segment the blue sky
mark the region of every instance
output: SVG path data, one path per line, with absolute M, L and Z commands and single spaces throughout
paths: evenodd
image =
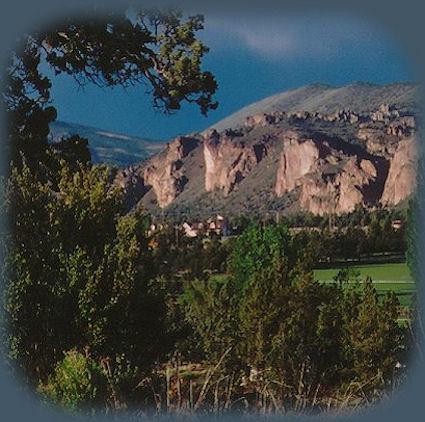
M 173 116 L 165 116 L 151 107 L 151 99 L 143 86 L 133 88 L 126 91 L 120 87 L 102 89 L 88 84 L 83 90 L 67 75 L 52 77 L 52 92 L 53 104 L 57 107 L 59 120 L 98 127 L 110 131 L 156 139 L 169 139 L 177 135 L 202 130 L 247 104 L 282 91 L 317 82 L 339 86 L 358 81 L 370 82 L 379 84 L 414 80 L 412 70 L 402 48 L 390 34 L 374 24 L 341 16 L 251 16 L 211 16 L 205 15 L 205 30 L 199 32 L 199 37 L 211 48 L 204 61 L 204 68 L 212 71 L 218 81 L 219 87 L 216 97 L 220 104 L 218 109 L 210 112 L 207 118 L 201 115 L 195 105 L 186 105 Z

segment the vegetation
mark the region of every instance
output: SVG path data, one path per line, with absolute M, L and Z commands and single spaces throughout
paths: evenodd
M 412 277 L 406 263 L 388 263 L 384 264 L 380 264 L 358 265 L 350 266 L 351 270 L 359 272 L 359 274 L 362 278 L 371 277 L 375 283 L 397 283 L 401 284 L 406 283 L 413 283 Z M 337 274 L 339 270 L 336 268 L 332 269 L 320 269 L 315 271 L 315 277 L 321 281 L 329 281 L 334 280 L 334 278 Z
M 56 119 L 56 110 L 50 102 L 51 80 L 41 72 L 41 64 L 49 66 L 55 74 L 69 74 L 80 84 L 90 83 L 105 87 L 120 85 L 126 87 L 143 83 L 151 93 L 154 107 L 169 113 L 179 109 L 182 102 L 196 103 L 203 114 L 218 106 L 213 99 L 217 84 L 212 74 L 201 69 L 203 57 L 209 50 L 196 36 L 196 32 L 203 28 L 203 17 L 198 15 L 185 18 L 179 10 L 142 9 L 126 10 L 115 9 L 101 17 L 98 13 L 85 15 L 83 20 L 69 18 L 47 29 L 22 35 L 20 48 L 11 52 L 6 74 L 4 78 L 3 104 L 8 124 L 8 157 L 18 166 L 21 153 L 30 167 L 39 169 L 39 173 L 44 174 L 48 165 L 48 153 L 60 149 L 60 144 L 48 145 L 49 123 Z M 78 137 L 72 141 L 71 161 L 82 160 L 81 156 L 75 153 L 82 141 L 86 147 L 82 154 L 87 154 L 87 141 Z
M 71 169 L 65 162 L 58 178 L 58 191 L 53 191 L 49 183 L 37 180 L 28 166 L 13 170 L 6 191 L 6 211 L 14 225 L 6 240 L 6 258 L 3 275 L 6 283 L 5 308 L 9 328 L 4 332 L 11 362 L 18 366 L 23 377 L 47 399 L 68 409 L 107 412 L 126 408 L 162 411 L 208 411 L 212 409 L 279 412 L 291 409 L 317 410 L 340 406 L 339 400 L 347 400 L 346 406 L 377 399 L 402 376 L 409 348 L 409 326 L 399 324 L 401 309 L 396 295 L 389 290 L 380 300 L 371 279 L 366 277 L 361 288 L 346 270 L 335 275 L 336 283 L 324 283 L 314 280 L 312 261 L 299 238 L 282 225 L 250 223 L 240 236 L 223 242 L 218 236 L 187 238 L 173 224 L 150 234 L 150 217 L 142 212 L 125 214 L 120 190 L 111 181 L 107 167 L 80 165 Z M 227 277 L 216 277 L 224 271 Z
M 88 349 L 95 357 L 110 358 L 125 353 L 136 366 L 148 366 L 158 358 L 158 344 L 162 348 L 165 343 L 165 306 L 159 294 L 150 284 L 153 275 L 147 263 L 150 258 L 145 232 L 148 217 L 140 215 L 122 215 L 123 207 L 120 191 L 108 181 L 108 169 L 100 167 L 81 168 L 73 173 L 64 167 L 59 180 L 60 193 L 56 194 L 49 189 L 48 185 L 34 180 L 28 167 L 24 166 L 22 172 L 14 171 L 9 183 L 7 211 L 14 223 L 7 240 L 7 251 L 4 269 L 8 282 L 6 292 L 6 306 L 10 331 L 8 342 L 28 381 L 35 383 L 45 379 L 65 351 L 75 348 Z
M 94 361 L 75 351 L 70 351 L 57 366 L 53 374 L 49 376 L 47 384 L 39 386 L 39 391 L 46 399 L 49 404 L 53 403 L 58 404 L 71 411 L 90 410 L 98 406 L 103 407 L 107 396 L 107 378 L 99 365 Z

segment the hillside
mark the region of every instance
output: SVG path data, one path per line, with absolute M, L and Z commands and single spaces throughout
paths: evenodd
M 402 206 L 415 188 L 417 158 L 418 154 L 415 99 L 416 89 L 413 85 L 401 84 L 379 87 L 362 83 L 336 89 L 321 85 L 315 85 L 275 96 L 262 103 L 268 107 L 305 107 L 315 111 L 298 111 L 278 110 L 250 115 L 232 129 L 219 130 L 210 129 L 201 133 L 178 137 L 145 162 L 125 169 L 118 173 L 116 182 L 125 189 L 128 207 L 142 206 L 156 214 L 206 216 L 217 212 L 235 216 L 242 213 L 267 214 L 306 211 L 319 214 L 352 212 L 357 205 L 370 206 Z M 347 108 L 334 110 L 341 103 L 354 105 L 367 111 L 358 112 Z M 243 109 L 251 110 L 260 108 L 258 103 Z
M 246 117 L 260 113 L 268 113 L 276 110 L 293 111 L 302 111 L 332 113 L 341 109 L 347 108 L 357 113 L 367 113 L 376 109 L 383 103 L 391 104 L 402 110 L 414 111 L 416 107 L 417 85 L 410 83 L 398 83 L 387 85 L 377 85 L 358 82 L 342 87 L 335 87 L 323 84 L 308 85 L 297 89 L 282 92 L 249 105 L 211 126 L 219 131 L 229 128 L 235 128 L 241 125 Z
M 89 148 L 92 155 L 92 163 L 104 163 L 125 167 L 139 163 L 157 152 L 161 149 L 164 143 L 163 141 L 152 140 L 105 131 L 97 128 L 58 121 L 53 121 L 50 126 L 50 141 L 57 141 L 64 137 L 68 137 L 77 134 L 84 138 L 87 138 L 89 142 Z

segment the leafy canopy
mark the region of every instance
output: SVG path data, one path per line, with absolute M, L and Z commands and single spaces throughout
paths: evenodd
M 19 49 L 11 51 L 4 82 L 3 103 L 7 113 L 10 152 L 12 161 L 19 162 L 19 152 L 23 154 L 27 162 L 34 164 L 45 161 L 45 155 L 48 145 L 49 123 L 56 119 L 56 110 L 51 104 L 50 90 L 52 85 L 50 79 L 42 73 L 42 64 L 49 66 L 56 75 L 69 74 L 81 85 L 92 83 L 102 87 L 118 86 L 129 87 L 141 83 L 152 96 L 153 106 L 167 113 L 180 109 L 182 102 L 196 103 L 205 116 L 209 110 L 216 108 L 218 104 L 212 99 L 218 85 L 211 72 L 202 70 L 202 60 L 208 49 L 195 35 L 203 26 L 203 15 L 184 17 L 180 10 L 138 9 L 126 10 L 122 9 L 100 15 L 98 11 L 80 18 L 68 18 L 48 28 L 22 35 Z

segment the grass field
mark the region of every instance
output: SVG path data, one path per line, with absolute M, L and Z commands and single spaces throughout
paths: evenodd
M 355 266 L 349 267 L 359 272 L 361 281 L 369 275 L 372 279 L 379 296 L 383 296 L 387 291 L 394 291 L 398 298 L 402 306 L 410 306 L 413 295 L 416 290 L 415 284 L 405 263 L 390 263 L 386 264 L 378 264 Z M 314 270 L 315 279 L 324 282 L 332 282 L 340 268 L 332 269 L 318 269 Z
M 416 286 L 405 263 L 389 263 L 385 264 L 375 264 L 354 266 L 350 266 L 351 269 L 359 272 L 360 281 L 369 275 L 372 279 L 379 297 L 383 297 L 388 291 L 394 291 L 398 298 L 401 306 L 408 308 L 411 304 L 413 296 L 416 291 Z M 318 269 L 314 270 L 314 278 L 320 282 L 329 283 L 334 282 L 334 278 L 337 274 L 340 268 L 334 268 L 330 269 Z M 214 274 L 212 278 L 220 282 L 224 282 L 228 276 L 225 274 Z
M 354 266 L 350 266 L 350 268 L 359 272 L 361 279 L 370 276 L 374 282 L 379 283 L 414 283 L 406 263 L 388 263 L 386 264 L 377 264 Z M 340 268 L 334 268 L 332 269 L 318 269 L 314 271 L 315 278 L 321 281 L 333 281 Z

